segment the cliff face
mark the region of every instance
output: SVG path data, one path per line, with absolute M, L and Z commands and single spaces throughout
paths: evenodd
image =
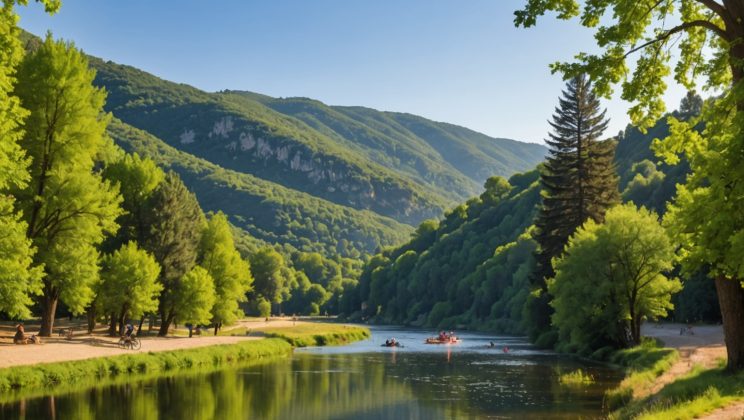
M 225 168 L 248 174 L 352 208 L 372 211 L 408 224 L 416 224 L 426 219 L 440 216 L 445 208 L 480 192 L 483 179 L 493 174 L 506 175 L 533 167 L 542 157 L 541 146 L 525 144 L 501 139 L 494 139 L 465 129 L 404 114 L 383 113 L 366 108 L 330 107 L 317 101 L 302 98 L 278 99 L 245 92 L 208 93 L 186 85 L 169 82 L 134 68 L 91 58 L 91 65 L 98 71 L 95 83 L 108 91 L 107 109 L 124 122 L 154 135 L 172 146 Z M 494 154 L 508 164 L 499 163 Z

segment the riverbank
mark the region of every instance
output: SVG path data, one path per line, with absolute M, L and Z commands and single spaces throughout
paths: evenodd
M 325 345 L 353 341 L 367 337 L 370 333 L 366 328 L 338 324 L 307 322 L 282 321 L 250 323 L 250 335 L 237 337 L 220 336 L 151 338 L 142 337 L 142 350 L 136 351 L 121 349 L 115 344 L 115 338 L 96 336 L 80 336 L 68 341 L 63 338 L 50 338 L 40 345 L 17 345 L 7 344 L 7 337 L 3 337 L 4 344 L 0 344 L 0 362 L 5 367 L 0 369 L 0 392 L 44 389 L 53 391 L 56 387 L 107 383 L 122 378 L 137 378 L 171 374 L 182 371 L 217 368 L 261 361 L 271 358 L 287 357 L 292 353 L 293 341 L 310 342 Z M 269 338 L 264 329 L 268 329 L 277 338 Z M 280 338 L 281 333 L 295 339 Z
M 694 335 L 681 335 L 679 330 L 685 326 L 677 324 L 647 325 L 643 331 L 644 335 L 661 341 L 666 348 L 641 348 L 629 350 L 624 353 L 636 352 L 639 357 L 628 361 L 629 376 L 615 389 L 608 393 L 607 402 L 610 409 L 615 409 L 610 418 L 675 419 L 709 418 L 714 419 L 741 419 L 744 415 L 744 373 L 733 375 L 724 372 L 726 354 L 721 326 L 693 326 Z

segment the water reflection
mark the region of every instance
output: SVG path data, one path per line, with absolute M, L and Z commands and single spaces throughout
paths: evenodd
M 297 352 L 293 358 L 242 369 L 151 380 L 27 400 L 0 406 L 0 417 L 34 419 L 243 419 L 410 418 L 415 419 L 499 417 L 569 418 L 601 416 L 602 393 L 619 379 L 618 373 L 599 367 L 584 367 L 599 380 L 589 388 L 572 389 L 558 385 L 558 371 L 578 368 L 577 362 L 546 354 L 532 353 L 525 343 L 512 343 L 512 348 L 522 348 L 522 355 L 483 351 L 481 346 L 418 349 L 412 344 L 403 348 L 380 348 L 375 339 L 346 348 L 346 353 L 338 348 Z

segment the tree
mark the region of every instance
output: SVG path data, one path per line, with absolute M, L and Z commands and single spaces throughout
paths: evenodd
M 30 169 L 31 179 L 27 186 L 16 190 L 15 194 L 27 224 L 27 235 L 37 249 L 34 259 L 35 266 L 43 267 L 42 323 L 40 335 L 49 336 L 52 330 L 57 304 L 60 298 L 73 313 L 81 313 L 93 297 L 92 285 L 98 280 L 98 247 L 106 233 L 114 233 L 117 228 L 115 220 L 121 213 L 119 192 L 94 171 L 95 160 L 98 152 L 105 146 L 105 131 L 109 118 L 103 111 L 105 92 L 93 86 L 94 71 L 90 70 L 86 57 L 71 44 L 53 40 L 49 35 L 36 51 L 27 55 L 19 67 L 19 76 L 16 92 L 23 106 L 30 111 L 21 145 L 32 160 Z
M 563 256 L 554 261 L 556 277 L 548 282 L 549 291 L 554 298 L 551 303 L 555 311 L 552 317 L 553 324 L 558 328 L 561 342 L 570 349 L 595 350 L 608 345 L 622 348 L 639 344 L 641 339 L 640 326 L 644 319 L 657 319 L 666 315 L 668 310 L 672 308 L 671 295 L 681 289 L 680 280 L 667 278 L 664 274 L 673 268 L 674 247 L 654 213 L 642 208 L 638 210 L 633 203 L 610 208 L 602 225 L 589 219 L 570 239 Z
M 0 163 L 0 232 L 4 232 L 0 237 L 0 310 L 12 317 L 24 318 L 30 316 L 29 306 L 34 302 L 30 296 L 41 292 L 41 271 L 33 266 L 33 257 L 34 251 L 31 240 L 26 237 L 27 224 L 19 212 L 14 208 L 15 198 L 7 192 L 12 189 L 24 188 L 30 179 L 28 168 L 30 160 L 19 144 L 24 134 L 22 125 L 29 112 L 22 108 L 20 100 L 12 91 L 16 81 L 16 69 L 23 57 L 23 51 L 19 37 L 20 31 L 17 25 L 18 18 L 14 10 L 15 1 L 6 1 L 0 9 L 0 95 Z M 58 2 L 43 1 L 48 13 L 54 13 L 59 6 Z
M 214 332 L 216 336 L 219 327 L 224 323 L 231 323 L 243 315 L 237 303 L 246 301 L 246 293 L 251 290 L 253 279 L 248 262 L 242 259 L 235 246 L 229 223 L 226 216 L 219 212 L 211 217 L 202 235 L 199 250 L 199 263 L 210 275 L 213 279 L 215 284 L 216 300 L 212 310 L 212 321 L 215 327 Z
M 106 165 L 103 171 L 103 177 L 113 183 L 118 185 L 123 200 L 122 207 L 125 211 L 117 221 L 121 227 L 111 242 L 111 246 L 116 248 L 130 241 L 145 242 L 149 233 L 149 229 L 147 216 L 149 200 L 155 190 L 165 178 L 165 174 L 150 158 L 141 158 L 137 153 L 132 154 L 124 154 L 117 160 Z
M 205 222 L 203 213 L 193 193 L 188 190 L 176 173 L 171 171 L 167 173 L 165 178 L 153 193 L 145 222 L 150 228 L 143 246 L 154 256 L 161 266 L 160 281 L 163 287 L 158 308 L 161 317 L 160 336 L 166 336 L 176 314 L 176 294 L 180 293 L 179 289 L 182 285 L 182 279 L 196 265 L 197 251 Z
M 260 249 L 250 258 L 252 271 L 254 278 L 254 288 L 253 293 L 261 297 L 274 304 L 282 302 L 282 292 L 285 287 L 286 280 L 282 273 L 282 269 L 285 265 L 284 258 L 275 250 L 271 246 L 267 246 Z
M 216 297 L 214 281 L 207 271 L 203 268 L 199 266 L 194 266 L 187 274 L 182 277 L 178 288 L 173 292 L 171 313 L 183 323 L 201 324 L 205 324 L 209 323 L 212 316 L 211 310 L 215 303 Z
M 145 251 L 138 248 L 135 242 L 129 242 L 109 255 L 104 256 L 102 260 L 101 279 L 98 296 L 105 313 L 112 314 L 112 328 L 115 321 L 119 321 L 119 332 L 122 333 L 124 321 L 128 318 L 138 318 L 149 312 L 155 312 L 158 307 L 158 298 L 163 286 L 157 281 L 160 273 L 160 267 L 153 257 Z
M 516 12 L 515 22 L 518 26 L 533 27 L 539 16 L 554 10 L 562 20 L 580 16 L 581 25 L 596 29 L 595 37 L 601 50 L 599 54 L 579 54 L 577 63 L 555 63 L 552 68 L 568 77 L 586 73 L 592 77 L 597 94 L 607 97 L 611 94 L 613 85 L 622 84 L 622 98 L 633 103 L 629 111 L 632 121 L 643 128 L 651 126 L 666 110 L 662 98 L 667 86 L 664 78 L 672 72 L 670 65 L 673 50 L 676 46 L 679 52 L 673 72 L 675 81 L 691 90 L 702 80 L 704 87 L 715 89 L 723 94 L 705 104 L 701 118 L 683 122 L 670 118 L 671 136 L 657 146 L 669 164 L 679 160 L 676 155 L 685 154 L 693 172 L 686 186 L 679 189 L 668 222 L 676 240 L 682 244 L 681 255 L 689 272 L 708 264 L 715 282 L 722 314 L 729 370 L 744 370 L 744 245 L 744 213 L 740 210 L 744 191 L 744 132 L 744 34 L 741 23 L 744 18 L 744 0 L 698 0 L 586 1 L 581 11 L 578 0 L 529 0 L 524 9 Z M 633 72 L 628 71 L 627 58 L 638 53 Z M 612 17 L 605 26 L 597 27 L 610 10 Z M 706 125 L 700 134 L 692 129 L 700 121 Z
M 608 123 L 604 111 L 600 111 L 599 99 L 591 92 L 591 85 L 585 75 L 578 75 L 569 81 L 550 124 L 553 130 L 548 139 L 549 153 L 541 173 L 542 194 L 542 205 L 535 223 L 537 227 L 535 238 L 539 245 L 536 271 L 533 277 L 534 286 L 540 293 L 533 307 L 533 336 L 546 331 L 549 326 L 549 313 L 546 280 L 552 278 L 554 274 L 551 263 L 552 258 L 560 256 L 571 234 L 587 220 L 602 222 L 607 209 L 619 201 L 618 180 L 613 162 L 614 154 L 614 143 L 599 140 Z

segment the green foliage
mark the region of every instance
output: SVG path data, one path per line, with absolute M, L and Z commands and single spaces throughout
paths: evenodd
M 153 257 L 146 252 L 138 248 L 135 242 L 129 242 L 102 259 L 101 280 L 97 297 L 106 313 L 114 313 L 125 319 L 130 318 L 138 319 L 146 313 L 155 312 L 158 307 L 158 298 L 163 286 L 157 281 L 160 273 L 160 267 Z
M 559 375 L 559 382 L 561 385 L 574 387 L 587 386 L 593 384 L 595 381 L 594 377 L 590 374 L 586 373 L 581 369 L 577 369 L 577 370 L 563 374 Z
M 681 289 L 680 281 L 667 278 L 663 273 L 672 269 L 673 246 L 654 214 L 644 209 L 637 210 L 631 203 L 612 208 L 607 212 L 604 224 L 598 224 L 591 220 L 587 221 L 569 240 L 564 256 L 554 261 L 556 277 L 549 282 L 549 291 L 553 297 L 551 305 L 556 310 L 551 322 L 559 329 L 561 348 L 571 351 L 593 351 L 605 346 L 628 347 L 640 343 L 640 325 L 644 319 L 657 319 L 665 315 L 671 307 L 671 295 Z
M 95 73 L 89 69 L 85 57 L 70 44 L 54 41 L 49 35 L 35 52 L 28 54 L 20 65 L 16 93 L 30 113 L 25 123 L 26 132 L 21 143 L 33 163 L 30 168 L 31 180 L 26 187 L 14 192 L 28 224 L 27 234 L 38 250 L 33 262 L 44 269 L 42 336 L 51 333 L 57 299 L 61 299 L 74 313 L 81 313 L 93 296 L 92 286 L 98 277 L 98 255 L 96 247 L 103 240 L 105 232 L 114 233 L 118 227 L 115 220 L 121 213 L 118 191 L 93 171 L 96 157 L 105 146 L 105 133 L 108 117 L 102 113 L 105 93 L 91 84 Z
M 598 99 L 591 91 L 591 84 L 585 75 L 578 75 L 569 81 L 556 109 L 551 122 L 552 131 L 546 141 L 549 146 L 549 154 L 541 171 L 542 201 L 539 213 L 535 221 L 535 238 L 540 247 L 536 257 L 536 269 L 532 277 L 534 288 L 540 291 L 541 298 L 535 300 L 531 306 L 529 333 L 533 338 L 549 329 L 549 310 L 547 306 L 546 284 L 555 274 L 550 261 L 562 254 L 570 236 L 587 220 L 601 222 L 607 209 L 619 201 L 618 180 L 613 162 L 615 146 L 613 142 L 600 139 L 608 123 Z
M 201 237 L 198 262 L 207 271 L 214 281 L 216 300 L 211 310 L 213 322 L 229 324 L 233 322 L 244 315 L 237 304 L 246 300 L 246 294 L 251 288 L 253 279 L 248 262 L 242 259 L 235 246 L 227 217 L 222 213 L 218 213 L 211 216 Z
M 280 338 L 285 340 L 295 347 L 319 346 L 330 345 L 340 345 L 369 338 L 371 334 L 368 328 L 356 326 L 307 323 L 303 323 L 291 328 L 265 328 L 261 330 L 266 336 Z
M 195 266 L 199 242 L 205 223 L 204 216 L 194 195 L 186 187 L 177 175 L 171 171 L 153 192 L 147 213 L 146 224 L 150 229 L 142 246 L 154 256 L 162 268 L 160 278 L 163 289 L 160 298 L 159 311 L 162 319 L 160 335 L 165 335 L 175 315 L 175 307 L 183 302 L 175 297 L 181 292 L 182 279 Z M 201 280 L 201 275 L 195 275 L 194 280 Z M 197 319 L 204 319 L 198 315 Z M 211 306 L 205 310 L 210 310 Z
M 165 174 L 150 158 L 140 158 L 138 154 L 124 154 L 117 160 L 109 163 L 105 166 L 102 174 L 104 178 L 114 184 L 118 185 L 120 193 L 123 199 L 122 207 L 126 212 L 117 219 L 120 226 L 113 245 L 134 241 L 143 242 L 147 240 L 149 233 L 149 227 L 147 217 L 149 200 L 155 190 L 165 178 Z
M 204 324 L 209 323 L 212 316 L 212 309 L 215 303 L 216 298 L 215 287 L 215 282 L 207 270 L 199 266 L 195 266 L 180 279 L 177 289 L 173 291 L 171 312 L 181 323 Z
M 224 366 L 243 365 L 248 362 L 255 362 L 274 357 L 288 357 L 291 353 L 291 348 L 287 341 L 279 339 L 267 339 L 258 341 L 248 341 L 237 344 L 212 346 L 190 349 L 161 352 L 152 352 L 92 359 L 27 366 L 23 366 L 0 369 L 0 388 L 5 396 L 13 396 L 12 391 L 28 391 L 34 389 L 44 389 L 46 393 L 51 389 L 75 386 L 80 387 L 98 385 L 121 378 L 131 379 L 198 369 L 212 369 Z
M 176 171 L 195 194 L 206 211 L 223 211 L 234 225 L 244 230 L 261 243 L 251 245 L 257 248 L 267 243 L 285 244 L 306 252 L 320 252 L 327 256 L 334 255 L 357 258 L 380 247 L 402 242 L 411 231 L 411 227 L 368 211 L 361 211 L 337 205 L 250 175 L 225 169 L 189 154 L 179 151 L 147 133 L 113 119 L 109 127 L 109 132 L 119 145 L 128 151 L 149 157 L 162 167 Z
M 272 303 L 281 303 L 283 300 L 283 289 L 286 289 L 287 281 L 286 273 L 281 269 L 285 267 L 285 261 L 281 254 L 270 247 L 264 247 L 251 257 L 251 267 L 254 278 L 254 294 L 263 298 Z
M 538 172 L 533 171 L 529 174 L 512 177 L 517 185 L 510 187 L 495 178 L 488 182 L 489 188 L 479 197 L 450 211 L 440 223 L 428 221 L 421 225 L 408 243 L 398 248 L 384 250 L 369 261 L 362 272 L 358 285 L 352 293 L 344 293 L 341 304 L 349 315 L 359 310 L 364 304 L 367 309 L 363 316 L 376 316 L 379 321 L 423 325 L 455 327 L 462 324 L 477 328 L 497 329 L 506 332 L 520 332 L 522 307 L 527 294 L 528 275 L 533 259 L 534 242 L 527 237 L 519 237 L 532 223 L 539 197 Z

